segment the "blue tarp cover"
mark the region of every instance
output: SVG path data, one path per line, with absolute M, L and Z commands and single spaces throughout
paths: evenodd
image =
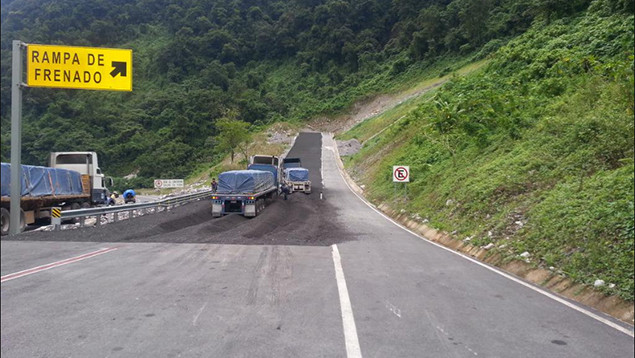
M 247 169 L 250 170 L 255 170 L 266 171 L 271 172 L 274 176 L 274 183 L 278 184 L 278 170 L 276 166 L 269 164 L 250 164 Z
M 301 182 L 310 180 L 309 179 L 309 173 L 308 169 L 302 168 L 290 168 L 284 170 L 285 176 L 288 181 Z
M 22 175 L 21 196 L 31 196 L 35 197 L 57 195 L 57 196 L 66 195 L 79 195 L 83 193 L 82 187 L 81 174 L 74 171 L 63 169 L 57 169 L 38 166 L 22 165 Z M 11 180 L 11 167 L 9 163 L 1 163 L 1 182 L 0 184 L 2 196 L 10 196 Z
M 274 178 L 272 173 L 268 171 L 254 170 L 235 170 L 221 173 L 218 178 L 218 188 L 217 193 L 224 194 L 256 194 L 267 190 L 275 186 Z

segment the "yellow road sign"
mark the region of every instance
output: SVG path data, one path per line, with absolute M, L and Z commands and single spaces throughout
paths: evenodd
M 80 89 L 127 91 L 132 91 L 132 50 L 126 49 L 96 48 L 48 45 L 27 44 L 27 86 L 32 87 L 46 87 Z

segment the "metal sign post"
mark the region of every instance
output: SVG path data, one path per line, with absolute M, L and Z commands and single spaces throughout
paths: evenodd
M 60 230 L 61 220 L 61 214 L 62 208 L 60 207 L 54 207 L 52 208 L 51 209 L 51 223 L 54 227 L 55 232 Z
M 65 88 L 122 91 L 132 91 L 132 50 L 126 49 L 113 49 L 27 44 L 13 39 L 12 46 L 11 118 L 11 177 L 10 200 L 10 229 L 9 234 L 14 235 L 20 233 L 21 227 L 20 223 L 21 211 L 20 205 L 22 184 L 21 151 L 22 107 L 22 87 L 40 87 Z M 22 51 L 26 47 L 26 84 L 22 82 L 23 70 L 23 58 Z
M 25 44 L 18 40 L 13 40 L 12 45 L 12 73 L 11 96 L 11 169 L 10 208 L 10 234 L 13 235 L 20 233 L 20 219 L 21 209 L 20 207 L 22 175 L 21 164 L 21 138 L 22 96 L 22 49 Z
M 407 200 L 407 184 L 410 180 L 410 173 L 409 166 L 402 166 L 398 165 L 393 167 L 393 171 L 392 173 L 395 190 L 395 198 L 397 195 L 397 183 L 404 183 L 404 199 Z

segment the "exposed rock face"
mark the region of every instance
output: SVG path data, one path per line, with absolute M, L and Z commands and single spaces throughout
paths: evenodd
M 361 148 L 362 146 L 360 142 L 356 139 L 350 139 L 352 140 L 342 141 L 337 141 L 338 148 L 340 156 L 348 156 L 356 154 Z

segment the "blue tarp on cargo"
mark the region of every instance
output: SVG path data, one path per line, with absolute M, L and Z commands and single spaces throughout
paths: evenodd
M 254 170 L 235 170 L 221 173 L 218 178 L 218 188 L 217 193 L 222 194 L 254 194 L 262 192 L 275 187 L 274 177 L 272 173 L 268 171 Z
M 309 179 L 309 173 L 308 169 L 302 168 L 290 168 L 284 170 L 285 176 L 287 181 L 301 182 L 308 181 Z
M 271 172 L 274 176 L 274 182 L 277 186 L 278 180 L 278 170 L 276 166 L 269 164 L 250 164 L 247 169 L 250 170 L 255 170 L 266 171 Z
M 74 171 L 63 169 L 57 169 L 38 166 L 22 165 L 22 180 L 21 195 L 34 197 L 55 195 L 59 196 L 66 195 L 78 195 L 82 194 L 82 187 L 81 174 Z M 1 163 L 1 196 L 10 196 L 11 174 L 11 168 L 9 163 Z

